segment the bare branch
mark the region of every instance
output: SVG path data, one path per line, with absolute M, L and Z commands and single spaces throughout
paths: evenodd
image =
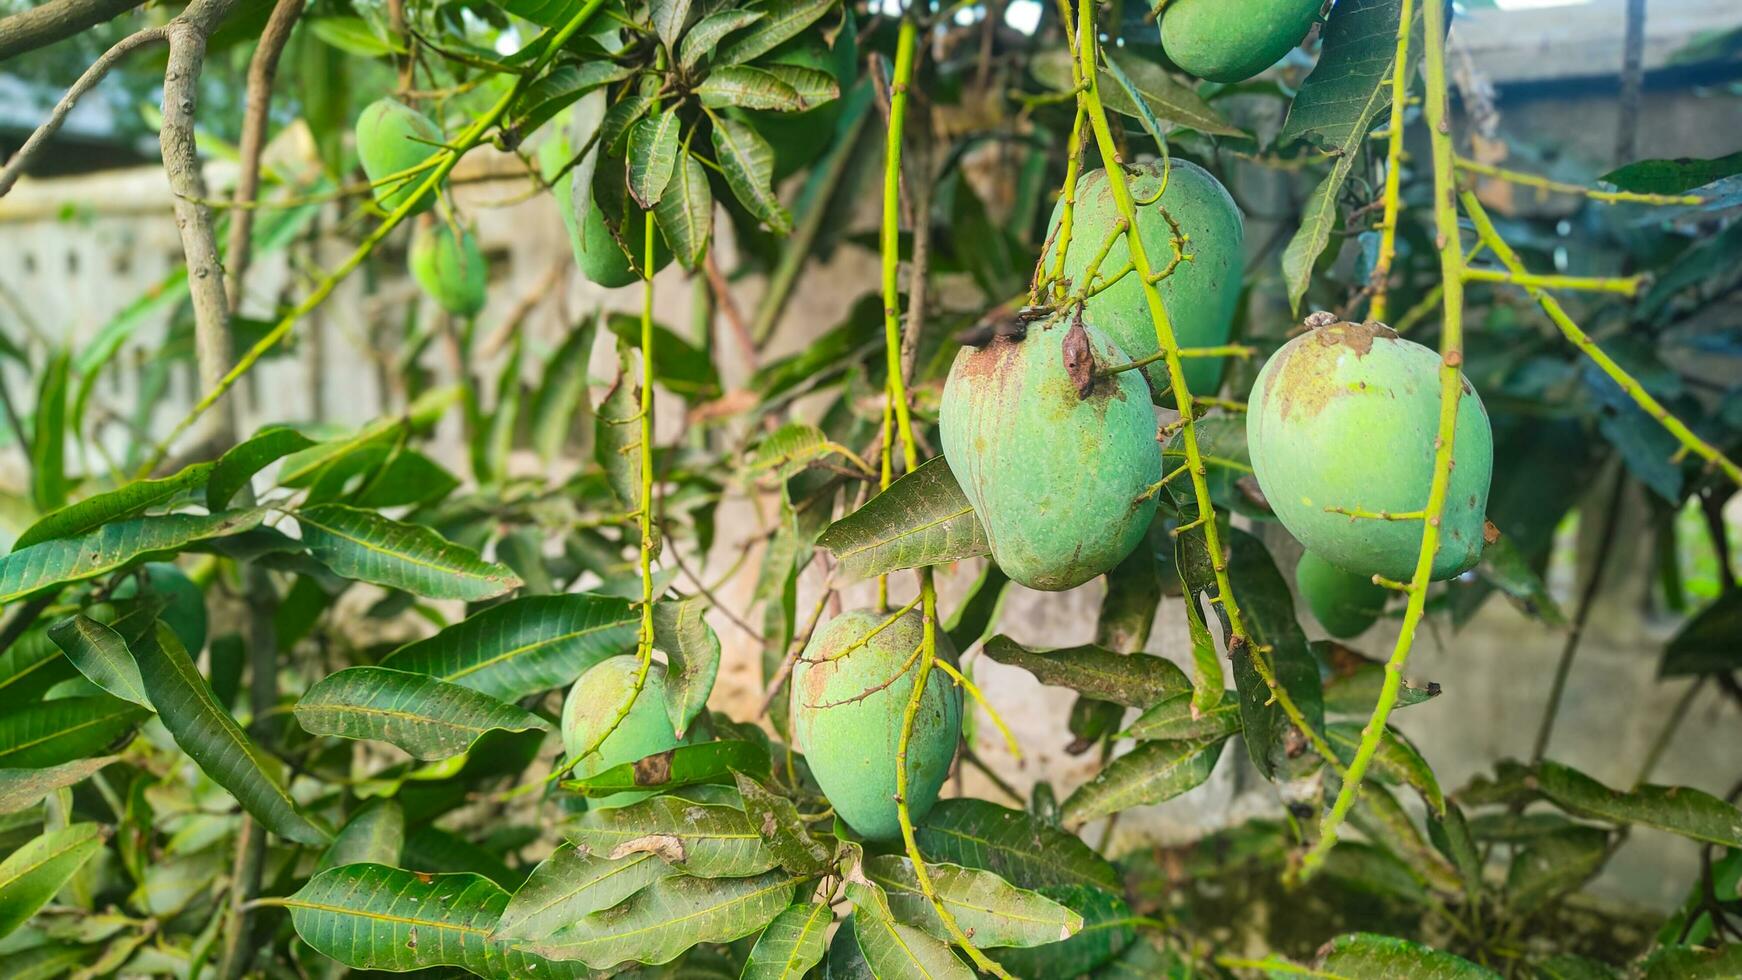
M 142 0 L 51 0 L 0 20 L 0 61 L 55 43 L 101 23 L 105 22 L 141 5 Z
M 234 194 L 236 212 L 232 217 L 228 247 L 227 291 L 229 307 L 233 312 L 240 307 L 245 276 L 251 257 L 251 236 L 254 214 L 253 205 L 257 196 L 261 155 L 266 141 L 272 92 L 278 61 L 305 4 L 305 0 L 277 0 L 250 61 L 247 84 L 247 100 L 239 148 L 241 168 Z

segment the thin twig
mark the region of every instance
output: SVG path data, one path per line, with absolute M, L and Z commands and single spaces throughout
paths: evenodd
M 1368 313 L 1371 319 L 1383 322 L 1387 315 L 1388 284 L 1395 253 L 1396 234 L 1401 208 L 1401 174 L 1409 81 L 1409 48 L 1414 0 L 1400 0 L 1399 19 L 1404 28 L 1397 32 L 1390 82 L 1391 97 L 1380 245 L 1370 277 L 1372 297 Z
M 246 273 L 251 260 L 251 236 L 254 212 L 252 206 L 258 192 L 261 157 L 266 141 L 273 87 L 280 56 L 304 8 L 305 0 L 277 0 L 258 41 L 248 68 L 246 105 L 239 147 L 240 171 L 234 193 L 236 213 L 232 216 L 227 253 L 227 283 L 229 303 L 232 313 L 240 307 Z
M 714 251 L 710 249 L 704 258 L 703 270 L 719 310 L 726 320 L 740 346 L 742 356 L 748 369 L 754 372 L 758 360 L 756 344 L 728 283 L 717 264 Z

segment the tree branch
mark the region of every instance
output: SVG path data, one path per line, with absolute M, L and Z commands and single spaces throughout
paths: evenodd
M 58 42 L 141 5 L 142 0 L 48 0 L 50 1 L 0 20 L 0 61 Z
M 273 85 L 280 56 L 305 5 L 305 0 L 277 0 L 250 61 L 247 79 L 247 100 L 239 148 L 241 168 L 234 194 L 235 212 L 232 216 L 228 247 L 227 293 L 230 310 L 234 313 L 240 306 L 245 276 L 251 257 L 251 233 L 259 181 L 260 159 L 266 140 Z

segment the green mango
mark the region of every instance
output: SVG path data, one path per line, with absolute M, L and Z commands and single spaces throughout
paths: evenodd
M 1327 322 L 1285 343 L 1262 368 L 1251 391 L 1247 419 L 1248 447 L 1258 482 L 1274 513 L 1307 550 L 1354 574 L 1408 581 L 1414 574 L 1423 528 L 1419 520 L 1350 517 L 1331 508 L 1374 514 L 1421 512 L 1428 501 L 1438 429 L 1440 357 L 1434 350 L 1401 338 L 1385 325 Z M 1480 398 L 1466 379 L 1455 425 L 1452 475 L 1440 525 L 1440 542 L 1432 563 L 1432 579 L 1453 577 L 1477 564 L 1484 546 L 1485 512 L 1493 461 L 1491 426 Z
M 457 240 L 450 222 L 437 220 L 433 222 L 421 222 L 414 232 L 408 259 L 409 272 L 421 289 L 447 311 L 460 316 L 473 316 L 482 309 L 486 300 L 487 265 L 474 236 L 469 230 L 462 228 Z
M 418 166 L 440 151 L 444 137 L 439 127 L 425 115 L 392 98 L 382 98 L 368 105 L 358 117 L 355 133 L 358 154 L 368 180 L 375 182 Z M 428 174 L 421 174 L 416 177 L 375 186 L 373 193 L 377 204 L 389 212 L 398 207 Z M 419 214 L 429 210 L 435 202 L 436 194 L 424 194 L 410 214 Z
M 1324 4 L 1321 0 L 1172 0 L 1161 15 L 1160 36 L 1164 52 L 1178 67 L 1198 77 L 1215 82 L 1233 83 L 1247 80 L 1276 64 L 1306 37 Z
M 871 840 L 891 840 L 901 835 L 896 802 L 896 758 L 903 717 L 919 667 L 916 653 L 923 640 L 923 615 L 915 608 L 887 623 L 890 615 L 869 610 L 849 611 L 817 628 L 792 672 L 790 709 L 795 742 L 835 811 L 854 831 Z M 934 668 L 929 675 L 909 742 L 906 794 L 911 819 L 918 823 L 930 811 L 947 776 L 961 735 L 961 693 L 943 671 Z M 936 654 L 954 664 L 957 654 L 945 631 L 935 631 Z
M 1146 255 L 1155 272 L 1163 269 L 1174 259 L 1173 232 L 1161 209 L 1178 223 L 1187 240 L 1183 251 L 1192 258 L 1179 263 L 1158 285 L 1177 343 L 1184 348 L 1221 346 L 1229 342 L 1245 269 L 1243 217 L 1226 189 L 1206 170 L 1185 160 L 1173 160 L 1169 165 L 1157 160 L 1127 168 L 1128 183 L 1135 202 L 1155 201 L 1137 205 L 1137 222 Z M 1160 347 L 1142 281 L 1134 271 L 1087 299 L 1086 307 L 1095 324 L 1135 361 L 1160 353 Z M 1121 218 L 1103 168 L 1082 175 L 1077 185 L 1071 237 L 1065 255 L 1064 274 L 1075 289 Z M 1220 385 L 1225 358 L 1193 357 L 1182 361 L 1188 387 L 1196 395 L 1214 394 Z M 1113 275 L 1130 263 L 1128 243 L 1120 236 L 1097 267 L 1097 276 Z M 1173 404 L 1163 393 L 1170 383 L 1165 365 L 1158 362 L 1142 369 L 1159 404 Z M 1044 268 L 1049 274 L 1055 261 L 1057 232 L 1063 211 L 1062 197 L 1050 219 Z
M 994 560 L 1011 579 L 1034 590 L 1061 591 L 1081 584 L 1117 565 L 1143 540 L 1156 509 L 1155 495 L 1145 492 L 1160 479 L 1161 460 L 1154 411 L 1143 382 L 1134 370 L 1096 377 L 1087 397 L 1081 397 L 1066 365 L 1068 350 L 1102 368 L 1128 362 L 1131 358 L 1098 329 L 1092 316 L 1075 319 L 1082 336 L 1070 343 L 1073 318 L 1061 316 L 1049 322 L 1032 324 L 1023 339 L 995 338 L 984 348 L 964 347 L 955 357 L 941 401 L 943 454 L 986 531 Z
M 598 751 L 581 760 L 572 770 L 576 778 L 587 778 L 610 768 L 700 740 L 699 732 L 694 726 L 682 739 L 677 736 L 665 706 L 665 668 L 656 661 L 650 668 L 642 690 L 620 725 L 605 738 Z M 622 655 L 601 661 L 588 669 L 573 685 L 564 703 L 561 729 L 566 754 L 571 757 L 588 748 L 613 721 L 633 687 L 640 660 L 635 655 Z M 631 791 L 590 799 L 587 804 L 593 809 L 622 807 L 654 794 L 647 791 Z
M 1385 587 L 1374 584 L 1370 577 L 1348 572 L 1310 552 L 1305 552 L 1296 568 L 1296 582 L 1302 596 L 1314 616 L 1331 636 L 1341 638 L 1353 637 L 1367 630 L 1381 615 L 1389 594 Z

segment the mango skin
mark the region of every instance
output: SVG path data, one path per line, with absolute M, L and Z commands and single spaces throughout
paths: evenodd
M 1370 579 L 1344 570 L 1310 552 L 1305 552 L 1296 568 L 1296 582 L 1302 596 L 1314 616 L 1329 635 L 1339 638 L 1350 638 L 1365 632 L 1381 615 L 1389 593 L 1385 587 L 1374 584 Z
M 1162 14 L 1159 33 L 1164 51 L 1178 67 L 1202 79 L 1231 84 L 1249 79 L 1277 63 L 1307 35 L 1323 4 L 1322 0 L 1173 0 Z
M 422 164 L 440 150 L 444 137 L 439 127 L 425 115 L 392 98 L 382 98 L 368 105 L 359 116 L 355 128 L 357 151 L 365 173 L 372 183 Z M 373 194 L 378 205 L 388 212 L 398 207 L 426 175 L 374 187 Z M 410 213 L 414 215 L 428 211 L 435 204 L 436 194 L 430 193 L 423 196 Z
M 624 720 L 601 744 L 599 751 L 582 760 L 573 770 L 574 778 L 587 778 L 615 766 L 700 740 L 695 726 L 681 740 L 675 733 L 665 707 L 665 668 L 656 662 L 650 668 L 643 688 Z M 586 749 L 615 717 L 633 685 L 639 662 L 635 655 L 622 655 L 601 661 L 586 670 L 572 687 L 564 703 L 561 730 L 566 754 L 570 757 Z M 654 795 L 652 791 L 632 791 L 589 799 L 588 806 L 594 810 L 621 807 Z
M 1064 366 L 1063 343 L 1070 322 L 1063 316 L 1050 324 L 1032 323 L 1024 340 L 996 338 L 983 348 L 964 347 L 954 360 L 941 401 L 943 453 L 988 535 L 995 562 L 1014 581 L 1033 589 L 1058 592 L 1078 586 L 1117 565 L 1143 540 L 1157 506 L 1153 495 L 1139 499 L 1160 477 L 1161 459 L 1154 412 L 1144 383 L 1133 370 L 1097 378 L 1088 398 L 1081 399 Z M 1084 317 L 1084 327 L 1095 362 L 1102 368 L 1127 362 L 1131 358 Z
M 1189 239 L 1183 250 L 1192 256 L 1158 284 L 1178 344 L 1183 348 L 1219 346 L 1229 343 L 1245 266 L 1243 217 L 1231 196 L 1215 177 L 1189 161 L 1173 160 L 1167 175 L 1166 190 L 1155 204 L 1137 206 L 1139 233 L 1152 268 L 1159 272 L 1173 259 L 1172 230 L 1156 205 L 1166 209 Z M 1158 353 L 1160 347 L 1141 280 L 1134 271 L 1087 300 L 1085 307 L 1095 323 L 1135 361 Z M 1083 275 L 1120 217 L 1103 168 L 1079 178 L 1064 272 L 1075 290 L 1082 288 Z M 1187 385 L 1195 395 L 1214 394 L 1220 385 L 1225 358 L 1187 358 L 1182 361 Z M 1129 187 L 1136 203 L 1152 199 L 1163 186 L 1163 162 L 1154 161 L 1127 168 Z M 1129 248 L 1123 238 L 1116 241 L 1098 267 L 1100 274 L 1112 275 L 1130 262 Z M 1161 394 L 1170 384 L 1165 364 L 1158 362 L 1142 369 L 1159 404 L 1173 404 Z M 1062 197 L 1049 221 L 1045 270 L 1051 272 L 1063 207 Z
M 408 258 L 409 271 L 419 287 L 445 310 L 458 316 L 469 317 L 478 313 L 486 303 L 487 265 L 472 231 L 462 228 L 457 239 L 449 222 L 438 220 L 419 224 L 414 231 Z
M 896 795 L 896 761 L 902 720 L 920 664 L 914 653 L 923 641 L 923 615 L 914 608 L 866 640 L 890 615 L 870 610 L 848 611 L 817 628 L 791 675 L 791 715 L 795 744 L 838 815 L 856 832 L 870 840 L 888 840 L 900 837 Z M 909 743 L 906 793 L 911 820 L 919 822 L 930 811 L 947 776 L 961 736 L 961 693 L 943 671 L 934 668 L 929 674 Z M 954 664 L 958 653 L 940 628 L 935 633 L 936 654 Z
M 1278 518 L 1309 551 L 1353 574 L 1405 581 L 1413 577 L 1423 529 L 1421 521 L 1355 518 L 1325 510 L 1329 507 L 1396 513 L 1423 510 L 1429 493 L 1438 427 L 1440 357 L 1433 349 L 1402 339 L 1382 324 L 1334 323 L 1307 331 L 1281 347 L 1260 371 L 1250 395 L 1247 423 L 1248 448 L 1261 489 Z M 1466 379 L 1456 421 L 1452 473 L 1431 574 L 1434 580 L 1450 578 L 1472 567 L 1480 559 L 1493 456 L 1491 426 L 1480 398 Z

